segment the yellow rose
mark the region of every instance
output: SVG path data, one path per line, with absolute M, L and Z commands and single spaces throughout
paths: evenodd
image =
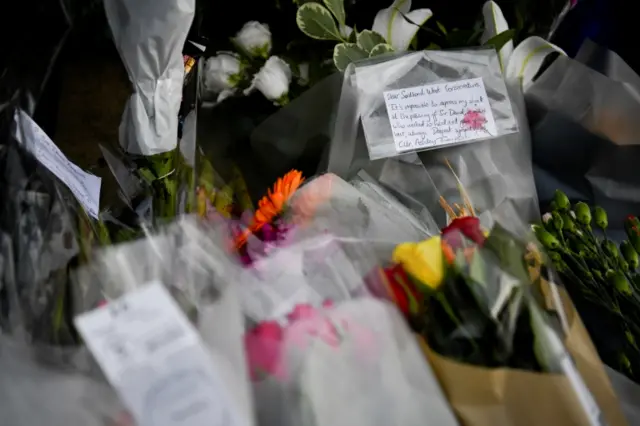
M 419 243 L 404 243 L 397 246 L 393 253 L 393 261 L 402 265 L 405 271 L 415 279 L 432 289 L 437 289 L 443 281 L 444 274 L 443 255 L 440 236 L 434 236 L 429 239 Z

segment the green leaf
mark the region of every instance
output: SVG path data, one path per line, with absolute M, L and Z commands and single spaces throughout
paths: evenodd
M 447 31 L 443 24 L 441 22 L 437 21 L 436 20 L 436 24 L 440 30 L 445 36 L 447 35 Z
M 499 52 L 503 46 L 508 42 L 512 40 L 515 35 L 515 29 L 509 29 L 493 37 L 487 41 L 484 45 L 487 46 L 493 46 Z
M 340 25 L 341 26 L 345 25 L 346 18 L 343 0 L 322 0 L 327 9 L 329 9 Z
M 530 278 L 526 268 L 524 259 L 526 252 L 526 247 L 523 242 L 517 239 L 508 231 L 499 225 L 495 225 L 491 231 L 488 238 L 485 241 L 484 248 L 492 252 L 500 264 L 502 270 L 510 274 L 521 282 L 529 282 Z
M 356 44 L 352 43 L 340 43 L 335 46 L 334 51 L 333 57 L 334 63 L 337 69 L 341 72 L 345 70 L 350 63 L 363 59 L 367 58 L 370 56 Z
M 486 287 L 486 265 L 479 251 L 474 252 L 474 253 L 470 263 L 469 270 L 469 275 L 472 280 L 476 283 Z
M 301 6 L 298 10 L 296 16 L 296 21 L 299 28 L 303 33 L 312 38 L 322 40 L 342 40 L 339 31 L 331 14 L 325 7 L 317 3 L 308 3 Z
M 359 47 L 368 53 L 370 53 L 374 47 L 380 44 L 386 44 L 386 41 L 383 36 L 373 31 L 369 30 L 363 30 L 357 37 L 357 43 Z
M 392 46 L 388 44 L 384 43 L 382 43 L 375 46 L 371 50 L 368 57 L 372 57 L 382 55 L 388 53 L 394 52 L 394 50 Z
M 352 31 L 348 38 L 347 42 L 352 43 L 356 43 L 359 34 L 357 30 L 356 26 L 354 26 Z

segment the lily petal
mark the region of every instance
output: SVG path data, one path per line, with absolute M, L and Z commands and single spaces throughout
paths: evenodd
M 412 0 L 395 0 L 391 7 L 396 9 L 400 12 L 406 14 L 411 10 L 412 2 Z
M 401 14 L 408 14 L 411 8 L 411 0 L 395 0 L 393 4 L 388 8 L 380 10 L 376 15 L 373 25 L 372 30 L 380 34 L 385 38 L 387 42 L 391 44 L 392 34 L 392 27 L 395 21 L 398 17 L 403 20 Z
M 433 14 L 430 9 L 417 9 L 405 14 L 408 19 L 414 23 L 409 22 L 400 15 L 392 25 L 392 38 L 390 43 L 396 51 L 406 51 L 409 47 L 418 30 Z
M 540 69 L 547 55 L 551 53 L 556 52 L 566 56 L 566 53 L 560 48 L 537 36 L 532 36 L 521 42 L 513 52 L 508 63 L 505 68 L 505 77 L 507 81 L 521 85 L 524 92 L 533 84 L 533 79 Z
M 481 43 L 485 43 L 493 37 L 509 29 L 509 26 L 500 7 L 493 1 L 487 1 L 483 7 L 483 13 L 485 29 L 481 37 Z M 504 71 L 514 48 L 513 40 L 509 40 L 499 51 L 500 64 L 503 71 Z

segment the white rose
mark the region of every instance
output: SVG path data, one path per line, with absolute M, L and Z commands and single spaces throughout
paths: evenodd
M 206 90 L 219 95 L 218 102 L 229 96 L 234 92 L 236 86 L 241 78 L 241 64 L 239 59 L 234 53 L 220 52 L 215 56 L 210 58 L 206 62 L 204 76 L 204 85 Z
M 292 77 L 292 73 L 288 64 L 283 60 L 276 56 L 271 56 L 259 71 L 254 76 L 251 86 L 245 90 L 245 94 L 249 94 L 256 89 L 262 93 L 266 98 L 273 101 L 277 104 L 284 104 L 288 100 L 287 96 Z
M 260 56 L 266 58 L 268 57 L 271 50 L 272 42 L 271 33 L 267 25 L 255 21 L 251 21 L 246 23 L 240 31 L 236 35 L 234 40 L 237 45 L 248 53 L 253 56 Z

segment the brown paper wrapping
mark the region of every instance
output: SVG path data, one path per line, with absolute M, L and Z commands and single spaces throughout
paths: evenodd
M 584 426 L 589 424 L 582 407 L 578 402 L 567 378 L 562 375 L 540 373 L 511 369 L 491 369 L 464 364 L 443 357 L 433 352 L 420 336 L 420 343 L 450 403 L 462 425 L 472 426 Z M 569 326 L 569 330 L 565 344 L 575 362 L 577 368 L 603 414 L 604 421 L 610 426 L 622 426 L 627 425 L 614 391 L 602 364 L 583 324 L 565 290 L 558 288 Z M 548 286 L 543 292 L 549 306 L 553 306 Z

